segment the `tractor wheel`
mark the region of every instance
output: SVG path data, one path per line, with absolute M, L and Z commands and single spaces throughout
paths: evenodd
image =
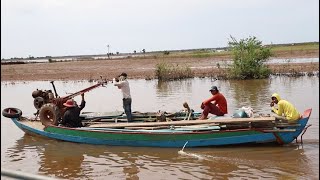
M 47 126 L 48 125 L 58 125 L 59 120 L 61 117 L 60 111 L 58 107 L 54 104 L 50 103 L 46 104 L 45 104 L 40 108 L 39 115 L 40 121 L 41 121 L 43 125 Z
M 2 115 L 5 117 L 10 118 L 17 118 L 21 117 L 22 113 L 23 112 L 19 109 L 17 108 L 6 108 L 2 111 Z
M 44 103 L 44 99 L 41 97 L 36 97 L 34 100 L 34 106 L 37 110 L 41 110 L 40 109 Z

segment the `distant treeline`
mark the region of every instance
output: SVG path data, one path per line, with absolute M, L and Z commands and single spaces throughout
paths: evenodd
M 54 57 L 50 56 L 40 57 L 36 57 L 30 56 L 26 58 L 19 57 L 15 57 L 8 59 L 6 59 L 2 58 L 1 63 L 2 65 L 3 63 L 4 65 L 3 61 L 9 61 L 5 63 L 6 64 L 25 64 L 22 62 L 17 62 L 12 60 L 28 60 L 49 59 L 53 59 L 51 60 L 58 59 L 73 58 L 77 59 L 81 58 L 84 59 L 88 59 L 101 56 L 107 56 L 105 57 L 113 56 L 115 57 L 120 56 L 124 56 L 126 55 L 131 57 L 131 55 L 146 54 L 161 53 L 168 54 L 176 52 L 180 52 L 199 51 L 218 51 L 223 50 L 221 51 L 226 51 L 230 48 L 228 47 L 219 47 L 215 48 L 205 48 L 191 49 L 173 50 L 153 51 L 147 52 L 144 48 L 141 52 L 137 52 L 135 51 L 132 53 L 121 53 L 117 52 L 116 54 L 111 53 L 107 54 L 89 55 L 80 55 L 60 56 L 56 56 Z M 299 46 L 306 46 L 319 45 L 319 42 L 303 42 L 301 43 L 293 43 L 273 44 L 268 44 L 264 46 L 278 47 Z
M 292 43 L 278 44 L 269 44 L 265 46 L 287 46 L 292 45 L 290 46 L 295 45 L 319 45 L 319 42 L 304 42 L 300 43 Z
M 26 62 L 20 61 L 1 61 L 1 65 L 5 65 L 16 64 L 26 64 Z

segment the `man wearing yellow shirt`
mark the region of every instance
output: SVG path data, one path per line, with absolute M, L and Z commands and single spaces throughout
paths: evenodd
M 281 120 L 295 121 L 299 119 L 300 119 L 300 114 L 293 105 L 289 102 L 280 98 L 280 97 L 277 93 L 273 93 L 275 94 L 272 94 L 272 101 L 270 105 L 272 108 L 272 112 L 276 113 L 275 114 L 276 119 Z M 274 104 L 278 104 L 278 108 L 276 108 L 275 109 Z

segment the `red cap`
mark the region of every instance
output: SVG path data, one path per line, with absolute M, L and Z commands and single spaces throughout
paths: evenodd
M 75 107 L 75 104 L 73 100 L 71 99 L 70 99 L 66 101 L 63 105 L 67 107 Z

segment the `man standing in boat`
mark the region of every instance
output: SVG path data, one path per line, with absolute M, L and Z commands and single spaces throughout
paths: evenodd
M 209 90 L 213 96 L 206 100 L 202 102 L 201 107 L 201 109 L 203 109 L 202 115 L 198 118 L 201 120 L 207 119 L 207 117 L 209 113 L 219 116 L 223 116 L 223 115 L 228 113 L 227 108 L 227 103 L 226 99 L 223 94 L 221 94 L 216 86 L 212 86 L 210 90 Z
M 283 120 L 294 121 L 300 119 L 300 114 L 293 105 L 289 102 L 280 98 L 279 94 L 275 93 L 273 93 L 271 98 L 272 100 L 270 104 L 270 105 L 272 108 L 272 110 L 271 111 L 275 113 L 274 116 L 275 116 L 277 120 Z M 275 109 L 274 104 L 278 104 L 278 108 L 276 108 Z
M 116 82 L 113 84 L 116 86 L 120 89 L 121 89 L 123 97 L 123 106 L 125 113 L 127 117 L 128 122 L 132 122 L 132 114 L 131 109 L 132 99 L 130 94 L 130 90 L 129 83 L 127 80 L 127 74 L 125 73 L 123 73 L 116 78 L 115 79 Z
M 85 106 L 84 93 L 81 94 L 82 100 L 80 106 L 77 105 L 76 101 L 75 101 L 72 99 L 67 100 L 63 105 L 66 107 L 66 110 L 62 118 L 62 120 L 60 124 L 64 125 L 68 127 L 81 127 L 83 126 L 79 117 L 80 113 L 80 112 Z

